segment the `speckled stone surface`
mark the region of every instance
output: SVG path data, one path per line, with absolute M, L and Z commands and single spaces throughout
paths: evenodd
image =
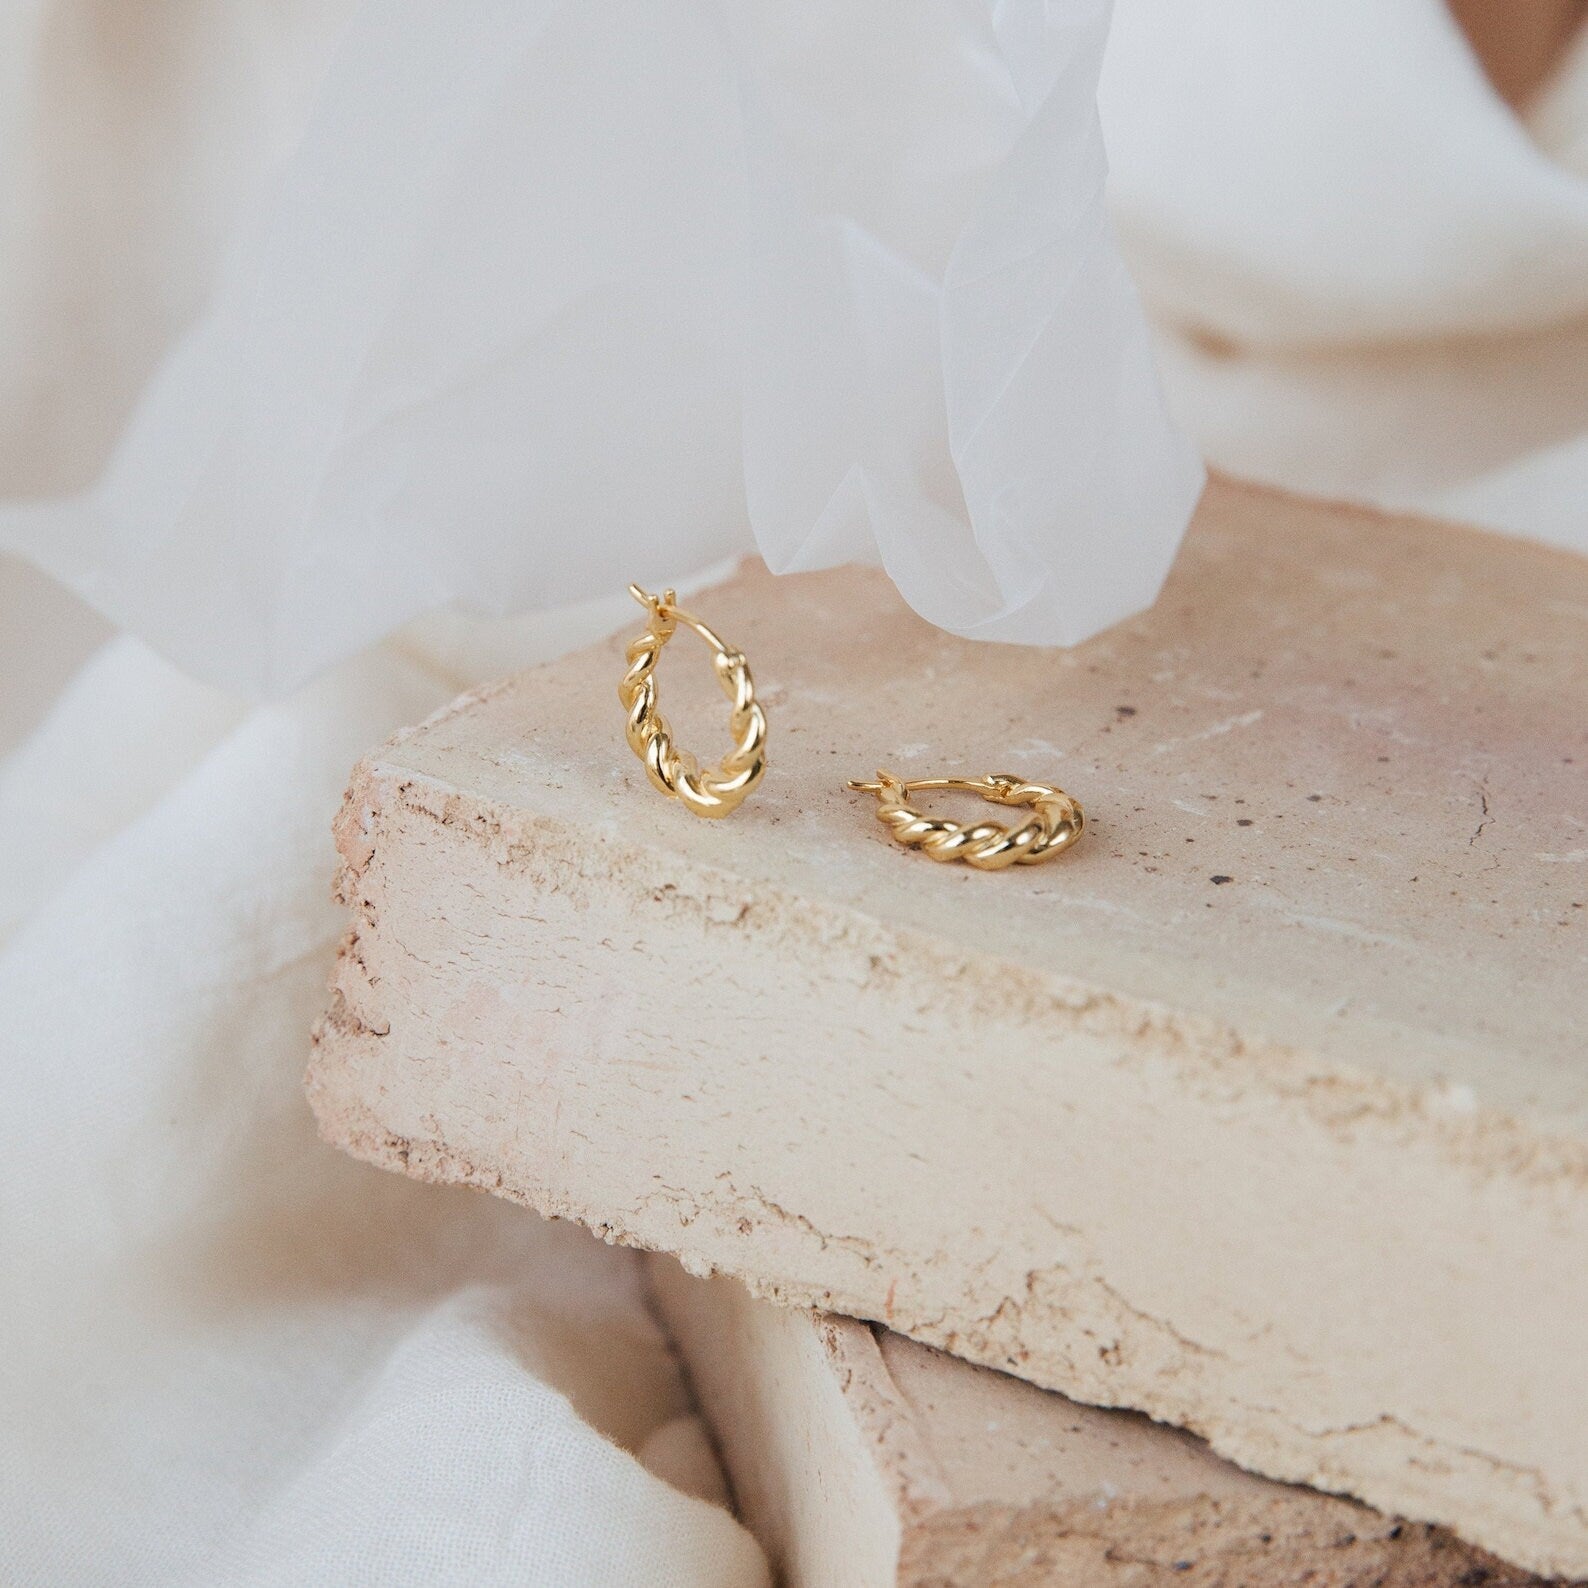
M 1200 1441 L 1135 1414 L 1095 1409 L 864 1323 L 758 1301 L 727 1277 L 692 1278 L 670 1258 L 651 1256 L 648 1269 L 655 1306 L 672 1332 L 729 1473 L 739 1512 L 763 1543 L 784 1588 L 1292 1588 L 1521 1588 L 1544 1581 L 1460 1542 L 1444 1529 L 1391 1519 L 1353 1502 L 1253 1476 L 1218 1458 Z
M 352 926 L 309 1082 L 328 1139 L 408 1173 L 473 1183 L 744 1280 L 760 1294 L 864 1317 L 1091 1402 L 1129 1406 L 1195 1429 L 1240 1464 L 1437 1522 L 1537 1570 L 1588 1572 L 1588 562 L 1478 534 L 1215 484 L 1155 611 L 1068 654 L 972 645 L 926 627 L 870 572 L 773 579 L 751 570 L 693 604 L 749 655 L 772 726 L 766 783 L 730 821 L 702 824 L 651 791 L 621 738 L 621 640 L 479 693 L 371 755 L 356 771 L 338 829 Z M 992 875 L 941 866 L 894 846 L 844 780 L 885 763 L 908 774 L 1005 771 L 1062 783 L 1087 804 L 1090 833 L 1058 863 Z M 664 663 L 664 707 L 709 674 L 683 637 Z M 680 736 L 709 755 L 723 727 L 715 711 Z

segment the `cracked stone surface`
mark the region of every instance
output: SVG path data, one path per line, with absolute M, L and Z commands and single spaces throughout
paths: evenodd
M 732 1279 L 692 1279 L 671 1258 L 650 1258 L 652 1296 L 678 1347 L 727 1467 L 740 1514 L 756 1532 L 785 1588 L 1142 1588 L 1171 1584 L 1201 1588 L 1523 1588 L 1544 1580 L 1462 1543 L 1445 1529 L 1390 1518 L 1350 1501 L 1253 1476 L 1217 1457 L 1195 1438 L 1132 1413 L 1099 1410 L 926 1347 L 878 1326 L 758 1301 Z
M 1532 1570 L 1588 1574 L 1588 562 L 1480 534 L 1215 484 L 1155 611 L 1067 654 L 968 644 L 927 628 L 871 573 L 852 570 L 777 580 L 751 569 L 693 604 L 749 656 L 772 726 L 767 780 L 730 821 L 703 824 L 652 792 L 621 738 L 621 640 L 478 693 L 373 753 L 355 771 L 337 830 L 351 924 L 310 1072 L 310 1094 L 328 1140 L 406 1173 L 481 1186 L 791 1302 L 868 1319 L 1094 1404 L 1131 1407 L 1194 1430 L 1240 1465 L 1438 1523 Z M 893 844 L 844 781 L 883 764 L 913 775 L 1007 771 L 1064 784 L 1088 806 L 1088 836 L 1057 864 L 991 875 L 936 865 Z M 659 675 L 681 741 L 711 756 L 724 730 L 706 659 L 680 640 Z

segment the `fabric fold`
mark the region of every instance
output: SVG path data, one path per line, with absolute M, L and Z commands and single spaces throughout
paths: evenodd
M 1102 0 L 1059 8 L 906 0 L 784 8 L 769 0 L 490 4 L 454 14 L 408 0 L 331 0 L 290 37 L 298 53 L 260 139 L 213 197 L 211 229 L 225 240 L 156 360 L 114 372 L 123 405 L 109 445 L 96 457 L 72 435 L 69 405 L 10 487 L 0 474 L 0 545 L 33 560 L 199 679 L 250 695 L 283 693 L 420 613 L 454 602 L 494 614 L 550 608 L 646 580 L 673 583 L 728 556 L 757 550 L 778 570 L 880 560 L 924 616 L 955 632 L 1035 644 L 1072 643 L 1152 599 L 1202 484 L 1198 461 L 1164 415 L 1137 305 L 1104 223 L 1095 88 L 1109 12 Z M 39 161 L 45 114 L 0 129 L 0 174 L 22 181 Z M 93 238 L 126 314 L 143 308 L 144 284 L 116 271 L 118 235 Z M 18 235 L 23 250 L 48 255 L 65 220 L 44 204 Z M 43 350 L 3 376 L 16 406 L 50 378 Z M 1105 447 L 1089 431 L 1103 414 L 1120 434 Z M 206 94 L 201 56 L 186 89 Z

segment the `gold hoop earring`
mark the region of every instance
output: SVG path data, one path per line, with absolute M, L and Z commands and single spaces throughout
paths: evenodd
M 1061 789 L 998 773 L 979 778 L 942 778 L 907 781 L 880 769 L 877 782 L 850 781 L 849 788 L 877 796 L 877 817 L 889 828 L 892 839 L 908 847 L 919 847 L 933 859 L 941 862 L 961 861 L 980 870 L 999 870 L 1015 864 L 1030 865 L 1051 859 L 1074 845 L 1084 831 L 1084 814 L 1079 803 Z M 1009 828 L 993 823 L 966 825 L 924 815 L 911 807 L 907 796 L 916 791 L 944 789 L 971 792 L 994 804 L 1033 807 L 1033 816 L 1023 824 Z
M 632 584 L 629 592 L 649 611 L 649 627 L 627 647 L 628 669 L 617 691 L 628 714 L 627 741 L 645 766 L 650 782 L 663 794 L 679 800 L 695 815 L 707 818 L 725 817 L 737 808 L 757 784 L 765 771 L 766 716 L 755 698 L 752 676 L 744 654 L 726 644 L 700 620 L 677 608 L 675 592 L 667 589 L 659 598 Z M 715 770 L 702 771 L 695 756 L 674 746 L 668 725 L 658 708 L 654 672 L 661 651 L 680 624 L 694 631 L 713 649 L 713 667 L 725 695 L 732 704 L 729 726 L 736 742 Z

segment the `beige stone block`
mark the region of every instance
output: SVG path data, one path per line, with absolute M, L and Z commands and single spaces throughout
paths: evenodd
M 1542 1580 L 1462 1543 L 1444 1529 L 1391 1519 L 1350 1501 L 1256 1477 L 1220 1459 L 1196 1438 L 1131 1413 L 1091 1408 L 990 1369 L 976 1367 L 880 1327 L 755 1300 L 736 1280 L 692 1278 L 671 1258 L 650 1258 L 652 1295 L 679 1348 L 729 1474 L 739 1512 L 764 1545 L 785 1588 L 1265 1588 L 1473 1588 L 1519 1588 Z
M 356 771 L 338 827 L 351 930 L 309 1080 L 325 1135 L 354 1153 L 416 1175 L 479 1185 L 794 1303 L 862 1317 L 1093 1403 L 1132 1407 L 1196 1431 L 1240 1465 L 1438 1523 L 1536 1570 L 1588 1571 L 1588 564 L 1561 552 L 1223 485 L 1206 498 L 1166 592 L 1153 612 L 1067 654 L 965 643 L 916 620 L 878 575 L 850 570 L 778 581 L 752 570 L 694 604 L 749 654 L 771 719 L 770 770 L 758 794 L 727 822 L 702 823 L 651 791 L 623 742 L 615 694 L 622 640 L 480 692 L 371 755 Z M 1063 783 L 1088 805 L 1091 831 L 1058 863 L 988 875 L 940 865 L 893 845 L 845 779 L 884 763 L 909 773 L 1008 771 Z M 710 676 L 685 634 L 663 662 L 670 702 Z

